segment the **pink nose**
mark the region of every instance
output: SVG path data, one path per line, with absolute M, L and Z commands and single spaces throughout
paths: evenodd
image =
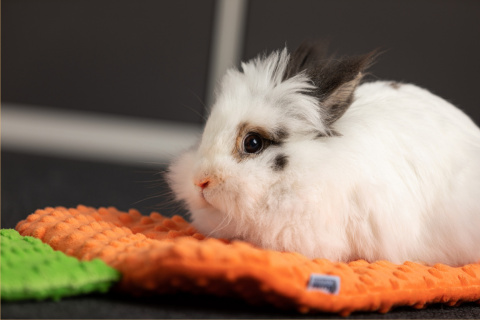
M 206 186 L 207 188 L 210 182 L 210 180 L 208 178 L 200 181 L 195 182 L 195 185 L 199 186 L 202 190 L 206 188 Z

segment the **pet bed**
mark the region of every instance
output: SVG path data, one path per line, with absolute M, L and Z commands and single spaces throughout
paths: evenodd
M 294 308 L 303 313 L 320 311 L 338 313 L 345 316 L 354 311 L 370 311 L 387 312 L 394 306 L 409 306 L 421 308 L 430 303 L 442 303 L 453 306 L 463 302 L 480 301 L 480 264 L 471 264 L 456 268 L 441 264 L 430 267 L 411 262 L 398 265 L 383 260 L 371 263 L 361 260 L 345 263 L 336 263 L 323 259 L 309 259 L 299 254 L 259 249 L 245 242 L 208 238 L 200 234 L 181 217 L 166 218 L 156 212 L 144 217 L 137 211 L 122 212 L 112 207 L 98 209 L 82 206 L 75 208 L 51 207 L 36 211 L 18 224 L 16 228 L 22 235 L 37 237 L 55 249 L 83 260 L 99 258 L 123 274 L 117 289 L 136 294 L 168 293 L 178 291 L 236 296 L 255 304 L 267 303 L 282 308 Z

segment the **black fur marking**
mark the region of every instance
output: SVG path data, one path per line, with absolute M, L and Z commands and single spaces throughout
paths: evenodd
M 317 88 L 308 93 L 317 98 L 325 116 L 325 124 L 329 127 L 344 114 L 353 101 L 353 93 L 360 82 L 363 76 L 364 71 L 371 65 L 380 52 L 376 50 L 363 56 L 345 57 L 336 58 L 332 56 L 327 56 L 327 45 L 323 42 L 304 42 L 291 56 L 282 79 L 288 79 L 304 71 Z
M 314 138 L 315 139 L 323 138 L 328 137 L 341 137 L 342 135 L 334 129 L 333 128 L 329 128 L 327 133 L 324 133 L 318 132 Z
M 323 60 L 327 59 L 327 51 L 328 45 L 326 42 L 314 41 L 305 41 L 290 55 L 290 59 L 288 63 L 287 67 L 283 76 L 283 81 L 292 77 L 303 71 L 307 71 L 307 74 L 309 74 L 308 70 L 314 69 L 317 63 L 321 64 Z
M 276 145 L 280 145 L 283 144 L 286 139 L 288 139 L 289 135 L 288 131 L 284 128 L 278 128 L 272 132 L 272 144 Z
M 402 84 L 398 82 L 393 81 L 389 83 L 389 86 L 393 88 L 394 89 L 398 89 L 400 88 Z
M 284 154 L 279 154 L 275 157 L 274 162 L 272 169 L 275 171 L 281 171 L 285 168 L 288 163 L 288 156 Z

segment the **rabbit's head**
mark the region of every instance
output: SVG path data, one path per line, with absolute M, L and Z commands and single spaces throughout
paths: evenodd
M 314 43 L 304 43 L 291 55 L 284 49 L 242 64 L 242 71 L 230 69 L 221 81 L 215 104 L 212 108 L 199 144 L 176 159 L 169 168 L 168 179 L 177 199 L 184 201 L 190 211 L 193 225 L 202 233 L 217 237 L 243 239 L 263 247 L 281 250 L 292 250 L 292 245 L 301 240 L 294 235 L 311 222 L 311 216 L 318 214 L 311 205 L 321 196 L 315 192 L 319 177 L 312 176 L 312 166 L 320 167 L 325 147 L 320 143 L 326 139 L 341 139 L 341 132 L 335 131 L 335 121 L 341 117 L 352 102 L 354 90 L 362 78 L 363 72 L 373 60 L 375 53 L 362 56 L 334 59 L 327 57 L 324 47 Z

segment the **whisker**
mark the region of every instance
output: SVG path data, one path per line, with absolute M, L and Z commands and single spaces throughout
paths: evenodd
M 215 229 L 210 232 L 209 231 L 208 237 L 211 237 L 213 234 L 214 233 L 223 229 L 228 226 L 231 222 L 234 216 L 228 213 L 227 213 L 220 223 L 219 223 Z M 228 220 L 228 221 L 225 220 L 229 219 Z
M 169 211 L 170 214 L 167 216 L 179 215 L 184 217 L 188 215 L 186 211 L 182 205 L 177 202 L 173 202 L 168 205 L 165 205 L 165 203 L 153 205 L 148 206 L 149 210 L 158 211 L 156 212 L 162 213 L 162 211 Z
M 138 180 L 132 181 L 135 183 L 156 183 L 161 182 L 164 180 L 160 178 L 159 179 L 145 180 Z
M 161 197 L 161 195 L 153 195 L 155 196 L 150 196 L 146 198 L 136 201 L 132 203 L 131 204 L 131 205 L 135 205 L 141 202 L 152 199 Z
M 144 165 L 146 164 L 150 165 L 163 166 L 161 167 L 167 166 L 171 164 L 171 161 L 160 162 L 154 161 L 141 161 L 137 162 L 140 163 Z M 175 157 L 173 153 L 168 153 L 171 158 Z
M 203 109 L 203 111 L 207 111 L 207 107 L 203 101 L 196 93 L 191 90 L 190 91 L 190 92 L 198 101 L 201 105 Z M 207 120 L 204 114 L 196 110 L 189 106 L 181 104 L 187 108 L 194 113 L 199 116 L 205 121 Z

